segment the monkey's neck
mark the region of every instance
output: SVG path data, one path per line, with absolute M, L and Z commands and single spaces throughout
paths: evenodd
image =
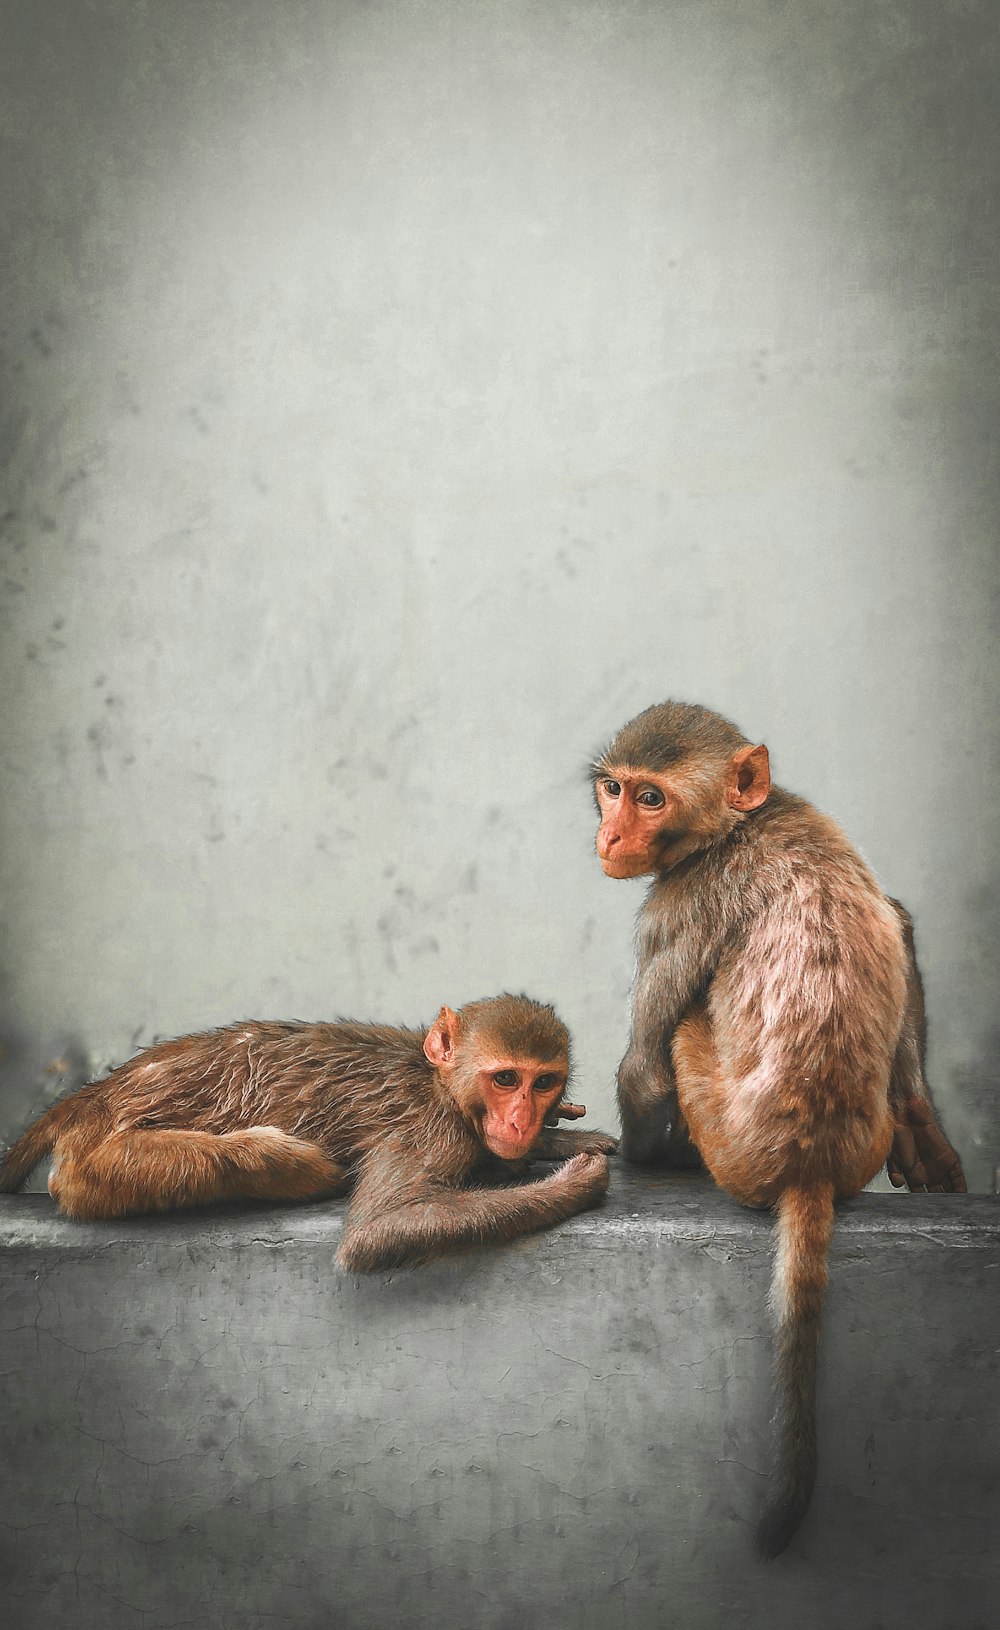
M 761 807 L 737 818 L 731 826 L 719 828 L 707 841 L 700 836 L 692 841 L 698 846 L 679 850 L 668 844 L 651 887 L 655 890 L 662 884 L 693 876 L 699 869 L 724 867 L 739 856 L 757 837 L 781 822 L 791 813 L 810 807 L 802 799 L 773 784 L 767 799 Z

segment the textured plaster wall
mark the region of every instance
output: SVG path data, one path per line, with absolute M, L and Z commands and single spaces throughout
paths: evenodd
M 661 3 L 253 0 L 13 0 L 4 8 L 2 438 L 9 459 L 1 546 L 3 1120 L 9 1130 L 57 1079 L 163 1035 L 250 1014 L 427 1019 L 439 1006 L 510 985 L 554 998 L 576 1034 L 580 1091 L 605 1123 L 625 1034 L 635 888 L 601 878 L 582 765 L 625 716 L 668 694 L 715 704 L 772 746 L 778 777 L 838 816 L 916 917 L 930 1003 L 933 1077 L 951 1131 L 981 1187 L 1000 1158 L 995 1001 L 997 955 L 995 647 L 998 222 L 997 19 L 993 0 L 665 0 Z

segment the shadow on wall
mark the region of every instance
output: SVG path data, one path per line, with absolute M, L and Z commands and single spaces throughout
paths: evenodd
M 990 884 L 969 894 L 960 937 L 961 947 L 951 1045 L 942 1050 L 937 1072 L 941 1082 L 937 1102 L 945 1101 L 952 1138 L 961 1150 L 971 1190 L 1000 1192 L 1000 1127 L 997 1116 L 1000 1099 L 1000 1020 L 984 1013 L 976 994 L 989 988 L 1000 958 L 1000 889 Z M 932 1015 L 929 1025 L 929 1040 L 933 1046 L 936 1026 Z M 932 1094 L 937 1083 L 931 1078 Z
M 60 1099 L 76 1091 L 96 1073 L 85 1047 L 77 1038 L 57 1039 L 48 1046 L 30 1043 L 7 1027 L 0 1027 L 0 1103 L 4 1106 L 0 1123 L 0 1148 L 5 1149 L 35 1120 Z M 25 1193 L 46 1192 L 48 1162 L 39 1166 L 25 1186 Z

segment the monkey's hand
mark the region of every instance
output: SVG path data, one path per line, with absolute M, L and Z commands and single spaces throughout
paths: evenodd
M 935 1121 L 933 1108 L 928 1100 L 913 1095 L 896 1108 L 896 1122 L 887 1168 L 890 1180 L 897 1189 L 905 1184 L 912 1191 L 965 1193 L 966 1186 L 960 1158 Z
M 578 1153 L 601 1153 L 607 1155 L 615 1154 L 618 1149 L 618 1139 L 599 1131 L 580 1131 L 558 1129 L 559 1119 L 577 1120 L 586 1114 L 586 1106 L 566 1101 L 554 1105 L 546 1116 L 543 1129 L 532 1151 L 532 1159 L 568 1160 Z
M 676 1087 L 670 1062 L 663 1048 L 641 1048 L 633 1042 L 620 1063 L 617 1074 L 618 1099 L 621 1107 L 640 1119 L 658 1114 L 669 1101 L 676 1103 Z
M 554 1127 L 558 1125 L 560 1119 L 573 1120 L 583 1117 L 586 1113 L 586 1106 L 563 1100 L 553 1106 L 546 1115 L 544 1125 Z
M 700 1155 L 690 1138 L 686 1122 L 679 1105 L 672 1074 L 668 1065 L 644 1063 L 636 1051 L 630 1050 L 622 1061 L 618 1074 L 618 1096 L 622 1127 L 620 1152 L 631 1164 L 668 1166 L 673 1169 L 697 1169 L 702 1164 Z
M 609 1169 L 606 1154 L 582 1152 L 575 1155 L 543 1181 L 550 1186 L 566 1193 L 571 1203 L 573 1211 L 581 1211 L 597 1205 L 606 1196 L 609 1180 Z

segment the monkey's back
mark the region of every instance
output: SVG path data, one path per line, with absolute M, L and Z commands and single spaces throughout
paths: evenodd
M 839 827 L 811 805 L 776 789 L 776 795 L 740 836 L 748 852 L 753 885 L 742 930 L 722 957 L 708 993 L 708 1010 L 728 1090 L 730 1134 L 738 1143 L 745 1132 L 756 1173 L 776 1181 L 828 1178 L 841 1193 L 857 1192 L 883 1164 L 891 1134 L 888 1095 L 891 1067 L 906 1002 L 906 954 L 899 919 L 867 865 Z M 873 1147 L 881 1154 L 873 1168 Z
M 422 1055 L 423 1032 L 350 1022 L 249 1021 L 152 1045 L 60 1106 L 66 1118 L 97 1113 L 114 1132 L 130 1129 L 197 1129 L 217 1134 L 268 1124 L 319 1144 L 331 1157 L 348 1168 L 388 1130 L 420 1134 L 430 1112 L 441 1111 L 431 1069 Z

